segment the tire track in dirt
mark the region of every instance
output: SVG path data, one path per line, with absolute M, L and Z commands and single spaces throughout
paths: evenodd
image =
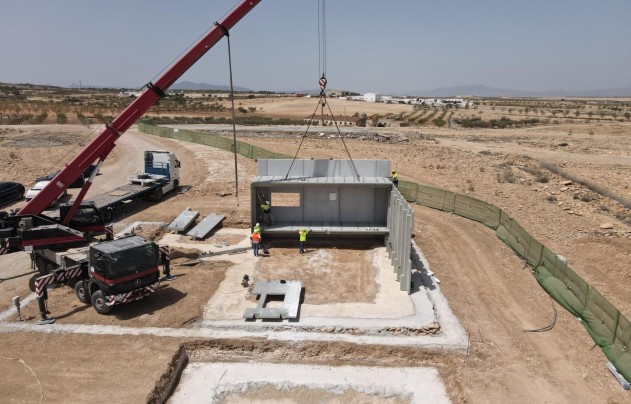
M 492 230 L 463 218 L 427 208 L 415 207 L 416 222 L 415 226 L 416 240 L 423 250 L 433 270 L 441 280 L 441 289 L 448 299 L 452 308 L 470 335 L 470 352 L 458 372 L 463 386 L 463 400 L 477 402 L 602 402 L 604 398 L 620 400 L 622 392 L 603 366 L 606 359 L 600 350 L 588 350 L 593 343 L 583 328 L 571 315 L 557 305 L 558 319 L 554 329 L 544 333 L 524 333 L 523 329 L 539 328 L 549 323 L 552 316 L 550 299 L 523 264 L 495 235 Z

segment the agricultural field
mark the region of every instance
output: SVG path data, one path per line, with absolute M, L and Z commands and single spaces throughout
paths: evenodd
M 451 332 L 438 316 L 417 328 L 408 326 L 409 314 L 420 310 L 389 289 L 381 246 L 362 241 L 355 246 L 330 240 L 314 245 L 311 254 L 298 255 L 296 239 L 270 245 L 270 257 L 256 258 L 235 249 L 247 242 L 250 225 L 250 181 L 256 173 L 256 162 L 238 156 L 238 189 L 236 189 L 233 154 L 210 147 L 143 134 L 134 127 L 120 138 L 88 195 L 118 186 L 142 166 L 142 150 L 173 150 L 182 162 L 182 185 L 191 187 L 156 204 L 146 203 L 115 222 L 115 233 L 131 226 L 137 233 L 153 240 L 169 239 L 175 253 L 172 271 L 179 277 L 142 302 L 120 306 L 104 317 L 77 301 L 69 287 L 50 290 L 49 308 L 57 323 L 38 329 L 37 301 L 23 307 L 21 322 L 9 309 L 14 295 L 26 299 L 32 294 L 35 275 L 26 252 L 0 256 L 0 374 L 0 388 L 8 402 L 92 402 L 94 396 L 107 396 L 115 402 L 160 402 L 180 360 L 188 361 L 181 384 L 173 390 L 173 403 L 200 398 L 188 395 L 204 377 L 229 384 L 218 396 L 221 402 L 310 398 L 314 401 L 413 402 L 412 381 L 389 395 L 380 390 L 380 380 L 405 380 L 406 371 L 423 379 L 421 386 L 439 402 L 627 402 L 629 397 L 605 367 L 606 359 L 577 319 L 549 298 L 524 264 L 488 227 L 438 210 L 414 206 L 413 238 L 440 282 L 439 289 L 464 332 L 465 345 L 451 346 L 441 341 Z M 631 306 L 631 99 L 487 99 L 473 98 L 470 109 L 422 108 L 399 104 L 379 104 L 330 99 L 331 109 L 340 116 L 367 115 L 369 127 L 340 129 L 353 159 L 389 159 L 402 179 L 469 195 L 502 208 L 543 244 L 567 259 L 572 268 L 629 318 Z M 20 182 L 29 188 L 36 177 L 59 169 L 98 133 L 98 125 L 118 113 L 130 101 L 116 91 L 4 85 L 0 89 L 0 180 Z M 311 115 L 318 98 L 253 93 L 237 95 L 238 119 L 251 119 L 237 127 L 238 140 L 292 156 L 304 141 L 297 158 L 348 158 L 335 127 L 314 126 L 303 141 L 302 120 Z M 297 323 L 244 322 L 238 315 L 240 308 L 257 300 L 238 283 L 245 272 L 255 277 L 305 278 L 304 314 Z M 208 93 L 200 96 L 173 95 L 147 114 L 157 122 L 230 136 L 230 130 L 213 124 L 230 123 L 229 103 Z M 227 216 L 221 228 L 202 241 L 167 233 L 163 226 L 142 223 L 169 223 L 186 207 Z M 376 326 L 362 309 L 372 303 L 395 327 Z M 353 381 L 348 389 L 325 378 L 332 367 Z M 399 121 L 403 126 L 372 127 L 380 118 Z M 281 383 L 304 374 L 313 375 L 313 382 Z M 549 325 L 554 317 L 553 328 L 542 333 L 523 332 Z M 23 200 L 1 207 L 6 211 L 24 206 Z M 90 382 L 90 390 L 77 388 L 77 378 Z M 356 369 L 380 370 L 372 379 Z M 195 265 L 187 266 L 204 252 L 208 256 Z M 353 315 L 350 325 L 334 322 Z M 256 374 L 266 374 L 265 382 L 258 381 Z

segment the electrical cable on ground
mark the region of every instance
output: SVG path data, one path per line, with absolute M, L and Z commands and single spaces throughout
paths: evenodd
M 24 366 L 32 373 L 36 380 L 38 384 L 40 391 L 41 398 L 40 399 L 40 403 L 43 403 L 44 399 L 43 389 L 41 383 L 39 379 L 31 367 L 26 364 L 25 361 L 19 358 L 14 358 L 2 356 L 0 356 L 0 358 L 17 361 L 21 363 Z
M 557 316 L 557 312 L 556 308 L 554 304 L 554 301 L 551 296 L 549 296 L 553 310 L 553 318 L 552 322 L 548 325 L 547 326 L 536 329 L 527 330 L 523 330 L 521 331 L 528 332 L 533 332 L 531 333 L 538 332 L 542 332 L 551 330 L 555 325 L 556 324 Z

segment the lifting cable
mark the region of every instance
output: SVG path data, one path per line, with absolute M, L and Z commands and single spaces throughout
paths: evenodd
M 225 35 L 227 39 L 228 57 L 229 67 L 230 91 L 231 106 L 232 118 L 233 140 L 234 167 L 235 179 L 235 191 L 237 206 L 239 206 L 239 193 L 238 176 L 237 153 L 236 126 L 236 121 L 234 99 L 234 94 L 233 79 L 231 59 L 231 53 L 230 38 L 229 31 L 222 25 L 218 22 L 215 22 L 215 25 L 223 30 Z
M 318 70 L 322 72 L 319 80 L 320 96 L 315 109 L 309 121 L 307 128 L 302 136 L 301 141 L 284 179 L 287 180 L 298 154 L 314 120 L 318 107 L 321 107 L 321 120 L 324 116 L 324 107 L 327 107 L 334 123 L 339 137 L 341 140 L 349 160 L 352 172 L 354 177 L 359 180 L 360 176 L 349 151 L 334 115 L 326 99 L 326 95 L 325 91 L 327 83 L 326 74 L 326 67 L 327 62 L 326 57 L 327 52 L 326 23 L 326 0 L 318 0 Z

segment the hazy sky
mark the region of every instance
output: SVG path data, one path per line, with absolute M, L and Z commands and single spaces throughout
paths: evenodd
M 328 0 L 327 5 L 327 74 L 330 88 L 395 93 L 446 86 L 480 84 L 494 87 L 536 91 L 561 89 L 576 90 L 619 87 L 631 84 L 631 0 Z M 38 0 L 0 0 L 0 82 L 26 82 L 67 86 L 73 83 L 139 88 L 151 79 L 238 2 L 219 0 Z M 317 0 L 263 0 L 231 33 L 235 85 L 260 90 L 316 89 L 318 80 Z M 225 38 L 180 79 L 224 85 L 229 84 Z

